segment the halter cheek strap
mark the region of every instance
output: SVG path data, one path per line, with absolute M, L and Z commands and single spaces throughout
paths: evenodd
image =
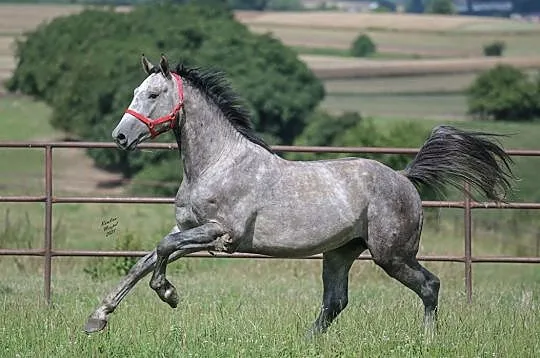
M 153 120 L 142 114 L 128 108 L 125 112 L 133 116 L 145 124 L 148 128 L 150 132 L 152 138 L 154 138 L 170 129 L 174 128 L 175 120 L 182 109 L 184 104 L 183 82 L 181 78 L 177 73 L 170 72 L 177 84 L 179 96 L 179 102 L 168 115 L 158 118 Z

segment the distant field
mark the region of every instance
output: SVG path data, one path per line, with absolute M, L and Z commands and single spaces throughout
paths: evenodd
M 328 94 L 322 103 L 321 107 L 333 113 L 338 113 L 346 111 L 352 111 L 359 112 L 366 116 L 377 117 L 392 117 L 437 120 L 463 120 L 466 115 L 466 101 L 465 96 L 458 94 L 446 95 L 448 94 L 401 95 L 388 95 L 384 96 L 378 95 L 345 94 L 341 95 Z
M 307 63 L 318 77 L 324 79 L 332 79 L 360 77 L 394 76 L 417 75 L 425 75 L 463 73 L 477 72 L 486 70 L 498 64 L 508 64 L 525 69 L 536 69 L 540 68 L 540 56 L 530 57 L 475 58 L 442 59 L 388 60 L 362 59 L 328 56 L 306 55 L 301 55 L 300 58 Z
M 56 17 L 69 15 L 77 13 L 83 10 L 86 6 L 74 5 L 63 5 L 45 4 L 41 5 L 19 4 L 0 4 L 0 34 L 5 35 L 17 35 L 23 32 L 33 29 L 44 21 L 48 21 Z M 130 8 L 121 6 L 116 8 L 116 11 L 126 11 Z
M 483 33 L 527 33 L 540 31 L 540 24 L 530 23 L 498 18 L 463 16 L 444 16 L 430 15 L 396 14 L 352 13 L 326 11 L 322 12 L 262 12 L 236 11 L 236 17 L 240 21 L 251 26 L 281 26 L 355 30 L 376 30 L 391 31 L 434 32 Z M 39 5 L 17 4 L 1 4 L 0 9 L 0 33 L 7 33 L 16 34 L 33 28 L 42 22 L 58 16 L 68 15 L 82 11 L 85 7 L 77 5 L 59 5 L 47 4 Z M 129 11 L 130 7 L 119 6 L 116 11 Z
M 380 117 L 427 119 L 431 121 L 452 120 L 465 120 L 467 111 L 466 100 L 463 91 L 471 83 L 475 76 L 474 74 L 456 74 L 449 75 L 356 78 L 350 79 L 330 79 L 325 81 L 326 97 L 322 103 L 321 107 L 334 113 L 339 113 L 345 111 L 357 111 L 365 116 Z
M 256 32 L 271 32 L 286 44 L 306 49 L 304 53 L 317 53 L 317 49 L 331 48 L 346 51 L 355 37 L 361 30 L 373 37 L 382 55 L 366 66 L 366 62 L 346 63 L 339 56 L 302 56 L 303 60 L 323 78 L 361 76 L 368 71 L 372 75 L 402 73 L 417 73 L 430 72 L 443 73 L 481 70 L 492 66 L 497 60 L 482 58 L 482 45 L 495 40 L 502 40 L 507 44 L 506 61 L 523 68 L 540 67 L 540 24 L 527 23 L 504 19 L 478 17 L 389 14 L 340 13 L 332 12 L 271 13 L 236 12 L 237 18 Z M 78 6 L 30 5 L 0 5 L 0 80 L 5 79 L 15 64 L 10 59 L 13 53 L 13 38 L 54 17 L 80 12 L 84 7 Z M 451 62 L 432 63 L 420 62 L 412 66 L 410 62 L 399 62 L 399 58 L 452 58 Z M 116 11 L 129 11 L 129 7 L 121 7 Z
M 382 95 L 399 94 L 451 93 L 460 93 L 472 83 L 476 75 L 468 72 L 463 74 L 440 75 L 420 76 L 407 76 L 390 78 L 388 77 L 382 77 L 351 79 L 329 79 L 324 82 L 327 93 L 334 94 L 378 94 Z
M 430 15 L 396 14 L 353 13 L 322 11 L 324 12 L 271 12 L 246 15 L 238 14 L 240 21 L 252 26 L 289 26 L 315 28 L 359 30 L 370 30 L 428 32 L 445 32 L 476 33 L 487 32 L 491 33 L 526 32 L 540 32 L 540 24 L 521 22 L 505 19 L 497 18 L 466 16 L 446 16 Z
M 251 26 L 285 26 L 332 29 L 362 30 L 448 32 L 471 33 L 523 33 L 540 31 L 540 24 L 530 23 L 498 18 L 463 16 L 446 16 L 428 15 L 394 14 L 352 13 L 326 11 L 322 12 L 253 12 L 237 11 L 236 16 L 239 21 Z M 57 17 L 77 13 L 83 10 L 85 6 L 73 5 L 58 5 L 46 4 L 42 5 L 12 4 L 1 4 L 0 9 L 0 33 L 7 34 L 17 34 L 34 28 L 42 22 Z M 130 7 L 122 6 L 116 7 L 116 11 L 129 11 Z
M 540 33 L 510 34 L 494 34 L 490 33 L 472 34 L 425 32 L 419 33 L 365 30 L 361 32 L 368 34 L 378 46 L 378 51 L 385 53 L 398 53 L 415 54 L 419 56 L 446 57 L 478 57 L 483 56 L 482 49 L 485 44 L 498 40 L 506 42 L 505 56 L 539 55 L 540 51 L 538 47 Z M 302 27 L 250 25 L 251 30 L 260 33 L 271 33 L 285 43 L 292 46 L 303 46 L 317 48 L 349 49 L 352 42 L 360 32 L 346 29 L 327 29 Z
M 382 54 L 396 54 L 421 57 L 462 59 L 473 58 L 478 62 L 487 61 L 484 66 L 491 66 L 490 60 L 483 58 L 483 46 L 496 40 L 504 41 L 506 45 L 505 57 L 523 57 L 540 56 L 540 25 L 505 19 L 478 17 L 394 14 L 339 13 L 327 12 L 304 12 L 300 13 L 265 13 L 243 17 L 237 16 L 254 31 L 261 33 L 269 33 L 289 45 L 320 49 L 327 48 L 346 51 L 359 33 L 366 33 L 373 39 Z M 306 59 L 310 67 L 316 67 L 316 63 Z M 540 60 L 537 58 L 533 66 L 539 67 Z M 463 66 L 467 67 L 471 64 L 464 61 Z M 521 62 L 514 65 L 522 66 Z M 313 49 L 310 53 L 317 53 Z

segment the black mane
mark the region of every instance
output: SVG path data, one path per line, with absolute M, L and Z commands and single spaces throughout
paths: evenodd
M 253 128 L 251 120 L 251 114 L 240 97 L 232 88 L 229 82 L 227 81 L 223 72 L 211 69 L 190 68 L 186 67 L 182 64 L 177 66 L 175 72 L 184 79 L 198 89 L 214 102 L 237 131 L 250 141 L 260 146 L 273 153 L 272 149 L 257 135 Z

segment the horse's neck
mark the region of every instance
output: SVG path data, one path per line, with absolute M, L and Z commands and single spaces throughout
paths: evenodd
M 184 168 L 185 175 L 189 178 L 195 178 L 225 155 L 234 155 L 246 149 L 246 140 L 241 139 L 241 134 L 237 132 L 224 116 L 221 111 L 215 104 L 208 101 L 206 97 L 196 89 L 188 85 L 185 90 L 185 116 L 179 134 L 177 131 L 177 139 L 181 152 Z

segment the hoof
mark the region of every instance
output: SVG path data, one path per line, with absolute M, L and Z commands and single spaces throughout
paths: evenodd
M 179 302 L 179 298 L 175 288 L 173 287 L 175 286 L 170 285 L 170 287 L 166 290 L 163 298 L 162 298 L 164 302 L 166 302 L 171 308 L 175 308 L 177 307 Z
M 93 333 L 101 331 L 106 327 L 107 323 L 107 321 L 103 319 L 98 319 L 90 317 L 87 321 L 84 327 L 84 331 L 89 334 L 89 333 Z
M 166 303 L 172 308 L 176 308 L 179 301 L 179 297 L 177 293 L 176 289 L 169 281 L 165 279 L 161 284 L 161 282 L 157 283 L 152 281 L 150 285 L 151 287 L 157 294 L 162 301 Z

